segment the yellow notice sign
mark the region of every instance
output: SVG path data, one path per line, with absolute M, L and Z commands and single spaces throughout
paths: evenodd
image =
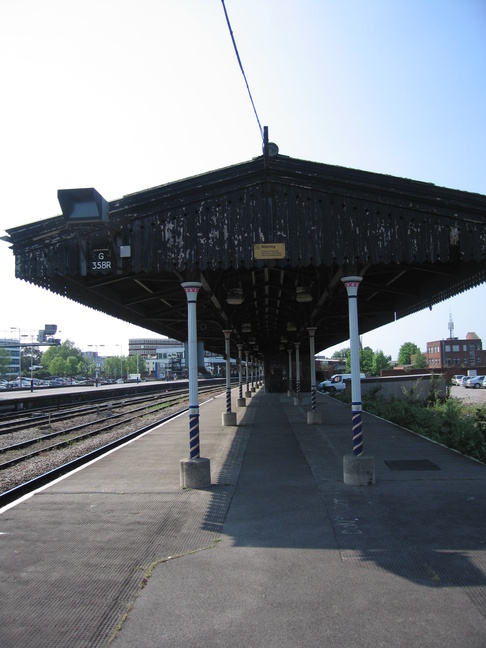
M 254 244 L 254 260 L 279 259 L 284 259 L 286 256 L 285 243 L 266 243 L 262 244 Z

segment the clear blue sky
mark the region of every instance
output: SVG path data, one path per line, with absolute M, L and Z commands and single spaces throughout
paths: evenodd
M 58 215 L 57 189 L 92 185 L 107 199 L 247 160 L 261 153 L 260 133 L 233 50 L 220 0 L 2 0 L 0 7 L 0 72 L 2 99 L 0 107 L 2 200 L 0 211 L 0 230 Z M 226 0 L 226 6 L 259 116 L 284 155 L 414 179 L 486 195 L 486 1 L 477 0 Z M 127 351 L 128 338 L 142 335 L 142 330 L 92 311 L 15 279 L 13 257 L 6 243 L 0 242 L 1 301 L 0 336 L 17 326 L 26 334 L 52 322 L 82 349 L 89 344 L 104 344 L 103 353 L 119 353 L 118 343 Z M 475 331 L 486 345 L 486 288 L 485 284 L 445 303 L 364 336 L 364 343 L 396 358 L 401 343 L 412 340 L 424 351 L 426 341 L 448 337 L 449 312 L 454 320 L 456 337 Z

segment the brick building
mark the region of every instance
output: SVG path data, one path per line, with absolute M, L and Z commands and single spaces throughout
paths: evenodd
M 429 369 L 434 370 L 434 369 L 453 368 L 473 369 L 486 366 L 486 350 L 482 350 L 482 341 L 473 331 L 467 334 L 465 339 L 451 338 L 427 342 L 427 348 L 426 355 Z

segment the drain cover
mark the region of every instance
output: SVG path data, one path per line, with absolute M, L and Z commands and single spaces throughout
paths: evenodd
M 422 459 L 416 460 L 385 460 L 385 464 L 392 470 L 407 471 L 415 471 L 419 470 L 422 471 L 437 470 L 441 470 L 438 466 L 431 461 Z

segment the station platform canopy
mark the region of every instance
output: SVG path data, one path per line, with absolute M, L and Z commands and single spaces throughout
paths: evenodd
M 353 275 L 363 276 L 358 293 L 359 332 L 364 333 L 446 299 L 486 281 L 486 196 L 416 181 L 296 159 L 279 154 L 276 146 L 268 142 L 261 156 L 242 163 L 135 193 L 108 203 L 93 189 L 60 190 L 62 215 L 7 230 L 7 237 L 16 258 L 16 277 L 113 316 L 181 341 L 187 339 L 187 302 L 181 281 L 202 282 L 197 301 L 198 337 L 209 351 L 224 353 L 224 330 L 232 329 L 232 356 L 237 342 L 257 354 L 280 354 L 294 342 L 308 340 L 307 327 L 315 327 L 316 352 L 349 339 L 347 294 L 341 277 Z

